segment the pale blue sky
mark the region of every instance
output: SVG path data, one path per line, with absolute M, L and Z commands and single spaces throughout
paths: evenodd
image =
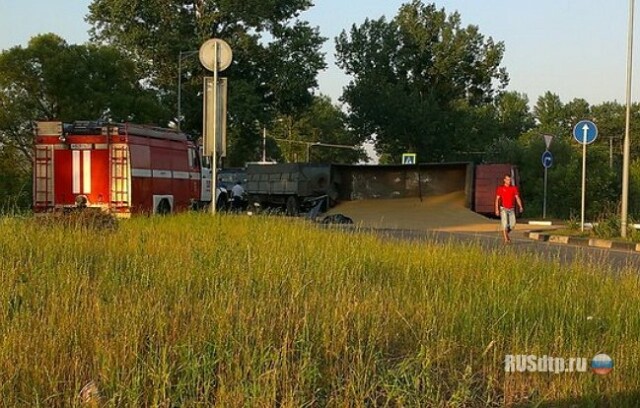
M 509 89 L 527 94 L 533 106 L 539 96 L 548 90 L 558 94 L 565 103 L 575 98 L 583 98 L 592 104 L 616 100 L 623 103 L 625 99 L 628 16 L 628 1 L 618 0 L 527 0 L 443 0 L 434 3 L 450 12 L 456 10 L 460 12 L 464 24 L 478 25 L 482 34 L 504 42 L 507 50 L 502 65 L 507 68 L 511 78 Z M 71 43 L 84 43 L 87 39 L 88 26 L 84 21 L 90 0 L 0 0 L 0 50 L 25 44 L 33 35 L 52 31 Z M 365 18 L 393 17 L 401 4 L 409 0 L 316 0 L 316 5 L 301 16 L 319 27 L 323 35 L 329 38 L 324 48 L 330 68 L 319 76 L 320 92 L 330 96 L 336 101 L 348 79 L 334 64 L 333 52 L 335 36 L 353 24 L 361 24 Z M 640 44 L 635 34 L 633 100 L 640 100 L 640 55 L 637 51 Z M 640 20 L 636 12 L 636 34 Z

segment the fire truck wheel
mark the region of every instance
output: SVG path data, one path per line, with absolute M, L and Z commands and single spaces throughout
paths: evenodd
M 286 215 L 291 216 L 297 216 L 299 212 L 299 205 L 298 200 L 296 196 L 289 196 L 286 201 Z
M 167 215 L 171 213 L 171 206 L 168 200 L 166 199 L 162 199 L 158 204 L 157 208 L 156 209 L 156 214 L 161 215 Z

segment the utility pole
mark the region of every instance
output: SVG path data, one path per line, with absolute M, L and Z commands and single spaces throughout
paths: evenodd
M 267 131 L 266 127 L 263 127 L 262 149 L 262 162 L 265 163 L 266 161 L 266 139 Z
M 629 171 L 630 139 L 630 122 L 631 100 L 632 70 L 633 33 L 634 17 L 634 0 L 629 0 L 629 17 L 628 38 L 627 73 L 626 98 L 626 117 L 623 156 L 622 181 L 621 216 L 621 237 L 626 239 L 627 233 L 628 202 L 629 186 Z

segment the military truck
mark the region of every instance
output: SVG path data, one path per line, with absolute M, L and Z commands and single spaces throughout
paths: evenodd
M 294 216 L 316 204 L 321 199 L 325 198 L 329 206 L 334 203 L 338 196 L 338 190 L 339 180 L 337 174 L 333 173 L 331 164 L 305 163 L 282 163 L 280 164 L 249 164 L 246 168 L 246 181 L 245 190 L 251 203 L 257 203 L 264 207 L 280 207 L 284 209 L 286 214 Z

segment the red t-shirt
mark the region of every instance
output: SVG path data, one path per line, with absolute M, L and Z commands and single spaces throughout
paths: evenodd
M 519 189 L 515 186 L 506 186 L 502 185 L 496 188 L 496 195 L 501 198 L 499 204 L 503 207 L 509 209 L 515 208 L 516 201 L 514 197 L 519 196 Z

